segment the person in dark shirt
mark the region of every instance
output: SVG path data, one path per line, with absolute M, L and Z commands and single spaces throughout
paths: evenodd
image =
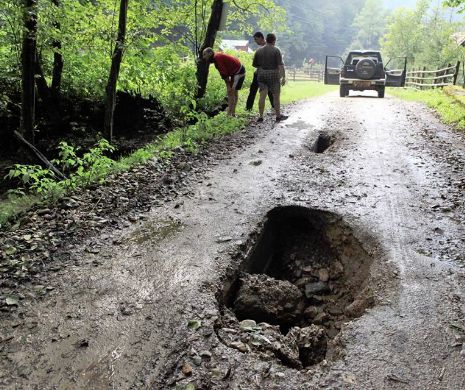
M 230 55 L 222 53 L 215 53 L 212 48 L 206 48 L 202 53 L 204 60 L 210 63 L 213 63 L 219 72 L 226 84 L 228 99 L 228 115 L 235 116 L 235 111 L 238 99 L 238 92 L 242 87 L 245 77 L 245 68 L 241 63 L 239 59 Z
M 281 114 L 280 97 L 281 86 L 285 84 L 285 71 L 281 51 L 275 46 L 276 40 L 276 36 L 273 34 L 268 34 L 266 39 L 267 44 L 256 51 L 253 60 L 253 66 L 258 69 L 257 72 L 257 77 L 260 91 L 259 108 L 259 116 L 258 121 L 262 123 L 266 97 L 269 91 L 273 92 L 274 105 L 276 116 L 276 121 L 281 121 L 286 119 L 289 117 Z
M 259 86 L 258 87 L 257 70 L 254 73 L 252 82 L 250 86 L 250 89 L 246 104 L 246 110 L 251 111 L 253 107 L 255 99 Z M 256 44 L 261 47 L 265 46 L 266 43 L 265 38 L 262 32 L 256 32 L 253 36 Z M 271 91 L 268 91 L 268 95 L 271 106 L 274 108 L 273 95 Z

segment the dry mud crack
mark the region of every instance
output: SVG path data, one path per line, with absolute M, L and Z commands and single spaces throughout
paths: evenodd
M 463 136 L 442 124 L 422 106 L 393 99 L 341 98 L 330 95 L 294 106 L 289 120 L 276 126 L 269 122 L 218 142 L 204 162 L 185 159 L 167 174 L 156 163 L 144 169 L 132 192 L 114 193 L 114 199 L 99 194 L 82 218 L 89 216 L 93 223 L 87 234 L 79 233 L 71 247 L 55 251 L 49 268 L 32 275 L 26 287 L 15 286 L 15 279 L 3 279 L 2 286 L 16 301 L 1 308 L 0 381 L 1 388 L 74 389 L 387 389 L 465 389 L 464 236 L 464 175 L 465 148 Z M 70 199 L 66 214 L 53 208 L 34 215 L 36 221 L 59 218 L 57 229 L 73 228 L 77 200 Z M 10 244 L 26 240 L 22 230 L 0 236 Z M 152 171 L 160 171 L 159 184 L 170 188 L 161 192 L 152 189 Z M 94 217 L 96 207 L 104 211 Z M 51 237 L 59 242 L 61 235 Z

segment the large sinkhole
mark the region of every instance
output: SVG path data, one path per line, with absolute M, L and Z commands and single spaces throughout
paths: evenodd
M 310 147 L 310 148 L 313 152 L 318 153 L 318 154 L 323 153 L 335 142 L 335 138 L 327 133 L 323 131 L 322 131 L 318 133 L 317 137 Z
M 237 272 L 227 282 L 219 298 L 223 313 L 222 324 L 217 333 L 224 343 L 243 352 L 257 351 L 265 356 L 272 355 L 286 365 L 296 368 L 309 367 L 337 354 L 331 350 L 336 345 L 334 341 L 344 322 L 362 315 L 365 309 L 373 303 L 367 280 L 372 259 L 354 235 L 350 226 L 339 216 L 333 213 L 294 206 L 276 208 L 268 213 L 262 228 Z

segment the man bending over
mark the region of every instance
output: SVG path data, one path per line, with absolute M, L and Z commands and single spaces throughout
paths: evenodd
M 228 99 L 228 115 L 235 116 L 235 111 L 238 99 L 238 92 L 242 87 L 245 77 L 245 68 L 241 63 L 239 59 L 233 56 L 222 53 L 215 53 L 213 49 L 208 47 L 202 53 L 204 60 L 210 63 L 213 63 L 219 72 L 226 84 Z

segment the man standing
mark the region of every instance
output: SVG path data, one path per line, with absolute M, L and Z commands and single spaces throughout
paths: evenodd
M 253 80 L 250 86 L 250 89 L 246 104 L 246 110 L 251 111 L 253 107 L 255 99 L 258 89 L 257 71 L 255 71 L 253 76 Z M 266 42 L 263 33 L 259 31 L 254 34 L 253 37 L 256 44 L 261 47 L 265 46 Z M 269 90 L 268 95 L 271 106 L 274 108 L 273 95 Z
M 229 116 L 235 116 L 235 111 L 238 99 L 238 92 L 242 87 L 245 77 L 245 67 L 243 66 L 238 58 L 222 53 L 215 53 L 212 48 L 207 47 L 202 54 L 204 60 L 215 65 L 226 84 L 228 99 L 228 110 L 227 112 Z
M 276 40 L 276 36 L 273 34 L 268 34 L 266 38 L 266 45 L 258 49 L 255 53 L 253 61 L 253 66 L 258 69 L 257 72 L 257 77 L 260 91 L 259 108 L 259 117 L 258 122 L 262 122 L 264 113 L 265 101 L 268 91 L 272 91 L 277 123 L 278 122 L 286 119 L 289 117 L 281 114 L 280 107 L 280 96 L 281 86 L 285 84 L 285 71 L 281 51 L 275 46 Z

